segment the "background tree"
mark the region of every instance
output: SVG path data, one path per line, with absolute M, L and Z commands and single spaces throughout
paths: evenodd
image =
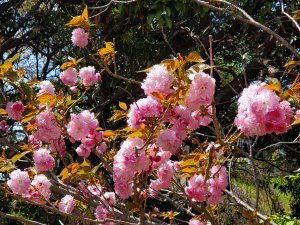
M 213 37 L 214 72 L 217 83 L 215 99 L 219 121 L 222 126 L 222 133 L 226 134 L 231 128 L 236 110 L 235 100 L 245 86 L 258 81 L 276 83 L 279 79 L 283 90 L 287 90 L 293 82 L 297 82 L 298 67 L 291 68 L 295 63 L 284 67 L 284 64 L 292 59 L 299 62 L 299 27 L 295 19 L 291 20 L 292 13 L 300 6 L 296 1 L 253 1 L 245 0 L 231 3 L 224 1 L 186 1 L 182 0 L 160 1 L 143 0 L 126 2 L 110 1 L 86 1 L 91 19 L 95 25 L 90 28 L 95 35 L 95 43 L 89 43 L 88 50 L 104 42 L 115 42 L 118 77 L 104 69 L 101 74 L 104 81 L 77 104 L 83 109 L 90 108 L 97 114 L 102 127 L 113 130 L 126 124 L 122 121 L 108 124 L 107 119 L 113 115 L 113 110 L 119 100 L 129 103 L 133 101 L 132 96 L 137 99 L 142 96 L 142 91 L 137 88 L 144 77 L 139 71 L 157 63 L 164 59 L 176 57 L 179 53 L 185 55 L 192 51 L 198 51 L 204 60 L 209 63 L 209 34 Z M 70 28 L 64 26 L 72 16 L 79 15 L 85 5 L 80 1 L 11 1 L 0 3 L 1 28 L 0 33 L 1 40 L 0 55 L 3 64 L 5 59 L 10 58 L 17 52 L 22 52 L 21 64 L 30 63 L 25 69 L 32 72 L 26 74 L 29 80 L 34 77 L 43 80 L 57 77 L 59 73 L 58 66 L 67 61 L 68 56 L 79 58 L 84 57 L 82 64 L 88 66 L 91 62 L 96 63 L 92 52 L 73 49 L 70 38 Z M 228 201 L 236 198 L 231 193 L 237 193 L 240 198 L 248 198 L 248 204 L 258 209 L 269 210 L 268 214 L 280 213 L 283 209 L 273 202 L 278 200 L 267 194 L 266 199 L 260 200 L 263 192 L 276 192 L 269 183 L 272 177 L 283 176 L 291 173 L 299 167 L 299 148 L 297 148 L 299 131 L 297 127 L 283 135 L 272 135 L 260 138 L 252 138 L 240 137 L 238 145 L 228 147 L 229 166 L 236 181 L 230 186 Z M 237 218 L 232 218 L 227 213 L 231 206 L 220 207 L 221 222 L 228 224 L 235 224 Z M 299 92 L 290 90 L 282 93 L 286 99 L 293 98 L 295 107 L 299 107 Z M 241 189 L 241 185 L 247 183 L 246 178 L 255 190 L 255 197 Z M 198 133 L 214 136 L 214 131 L 202 127 Z M 9 91 L 2 83 L 2 92 L 11 96 L 16 96 L 15 92 Z M 208 136 L 198 138 L 202 142 L 215 139 Z M 270 203 L 265 207 L 260 206 L 264 200 Z M 246 165 L 256 169 L 248 173 Z M 2 97 L 2 106 L 8 100 Z M 57 87 L 64 88 L 58 80 Z M 103 67 L 99 65 L 95 68 L 100 71 Z M 251 17 L 247 17 L 246 11 Z M 112 181 L 108 174 L 108 180 Z M 250 217 L 244 213 L 244 217 Z

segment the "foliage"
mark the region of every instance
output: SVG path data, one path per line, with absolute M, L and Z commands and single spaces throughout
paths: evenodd
M 253 224 L 269 224 L 271 219 L 259 212 L 263 198 L 261 192 L 272 193 L 267 181 L 272 177 L 280 177 L 298 168 L 300 158 L 297 150 L 292 149 L 299 143 L 299 85 L 299 55 L 296 47 L 299 43 L 296 20 L 287 21 L 281 16 L 285 9 L 297 19 L 296 4 L 292 2 L 256 1 L 242 0 L 238 4 L 221 0 L 209 1 L 162 0 L 87 2 L 83 6 L 77 1 L 8 1 L 0 4 L 0 18 L 4 25 L 0 31 L 0 85 L 1 147 L 0 170 L 3 180 L 0 186 L 1 196 L 10 196 L 1 211 L 11 213 L 11 218 L 18 220 L 32 210 L 27 219 L 48 223 L 48 212 L 60 215 L 64 223 L 96 223 L 111 224 L 128 222 L 146 224 L 151 220 L 155 224 L 207 223 L 217 224 L 221 221 L 236 223 L 247 220 Z M 298 172 L 273 182 L 281 192 L 290 194 L 293 212 L 297 217 L 299 193 L 297 187 L 300 177 Z M 255 120 L 249 123 L 254 127 L 253 133 L 237 130 L 235 117 L 237 109 L 244 112 L 250 109 L 252 119 L 260 118 L 259 128 Z M 248 180 L 253 191 L 250 195 L 234 186 L 233 180 L 240 177 Z M 258 90 L 247 95 L 245 90 L 237 105 L 237 97 L 247 85 Z M 82 38 L 70 30 L 76 27 L 84 36 L 84 45 L 73 40 Z M 277 214 L 273 217 L 279 224 L 281 219 L 288 223 L 295 219 Z M 236 211 L 243 219 L 238 221 L 226 211 Z M 280 208 L 272 207 L 271 212 L 282 213 Z M 17 206 L 8 211 L 10 203 Z M 266 32 L 258 31 L 250 23 Z M 38 205 L 27 207 L 26 203 Z M 245 122 L 250 114 L 240 121 Z

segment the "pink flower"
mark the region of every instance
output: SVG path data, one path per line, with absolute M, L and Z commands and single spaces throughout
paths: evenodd
M 192 110 L 198 110 L 201 105 L 208 105 L 212 103 L 215 90 L 215 79 L 211 77 L 207 74 L 203 72 L 194 75 L 193 78 L 192 82 L 186 94 L 185 100 L 185 104 Z
M 89 33 L 85 32 L 85 30 L 81 28 L 78 28 L 73 30 L 71 39 L 74 45 L 77 46 L 81 48 L 83 48 L 87 46 L 88 42 Z
M 73 196 L 69 195 L 65 195 L 58 204 L 59 210 L 65 213 L 71 214 L 74 208 L 75 204 Z
M 115 184 L 115 188 L 116 194 L 118 194 L 121 198 L 125 199 L 132 195 L 133 193 L 132 187 L 132 183 L 135 173 L 139 173 L 143 171 L 148 171 L 151 164 L 150 160 L 147 156 L 144 149 L 139 149 L 137 152 L 135 148 L 143 146 L 144 142 L 141 138 L 128 138 L 122 143 L 118 152 L 114 157 L 113 168 L 113 177 Z
M 95 185 L 89 185 L 87 188 L 90 193 L 91 194 L 97 196 L 101 196 L 103 192 L 103 187 L 101 185 L 97 184 Z
M 263 84 L 261 85 L 254 84 L 244 89 L 238 101 L 239 104 L 238 109 L 238 113 L 236 117 L 234 122 L 237 127 L 247 136 L 260 136 L 274 132 L 278 134 L 286 132 L 288 130 L 288 126 L 292 123 L 293 119 L 293 109 L 287 101 L 280 102 L 279 97 L 272 90 L 265 88 Z
M 70 86 L 70 90 L 74 93 L 75 93 L 79 90 L 78 89 L 76 86 L 72 86 L 71 88 Z
M 103 202 L 107 202 L 109 206 L 110 205 L 115 205 L 116 203 L 116 197 L 114 192 L 105 192 L 102 197 Z
M 210 195 L 208 199 L 207 200 L 207 204 L 218 204 L 221 200 L 223 195 L 222 193 L 226 188 L 228 184 L 227 177 L 227 172 L 225 168 L 220 165 L 214 165 L 210 170 L 211 174 L 211 178 L 208 181 L 209 185 L 209 189 Z
M 51 195 L 50 186 L 51 188 L 51 183 L 49 179 L 43 174 L 38 174 L 40 175 L 35 175 L 34 179 L 31 183 L 31 186 L 22 196 L 25 198 L 35 202 L 38 204 L 46 204 L 47 201 L 49 201 Z
M 53 85 L 50 81 L 46 80 L 45 81 L 41 81 L 40 84 L 41 89 L 38 94 L 40 95 L 41 94 L 48 93 L 54 95 L 55 93 L 55 89 Z
M 62 159 L 63 158 L 66 152 L 66 145 L 64 140 L 62 136 L 61 137 L 61 138 L 55 140 L 51 140 L 50 143 L 50 147 L 51 151 L 56 151 L 59 155 Z
M 163 109 L 162 105 L 158 100 L 151 96 L 147 96 L 147 98 L 139 99 L 137 102 L 130 105 L 130 109 L 128 114 L 128 118 L 127 122 L 130 127 L 138 129 L 143 122 L 145 123 L 147 118 L 157 116 L 159 116 Z
M 67 130 L 70 136 L 76 140 L 81 140 L 85 138 L 89 135 L 93 135 L 96 131 L 96 127 L 97 128 L 99 124 L 97 120 L 96 118 L 95 120 L 94 114 L 89 112 L 88 110 L 85 110 L 80 113 L 76 115 L 77 114 L 71 114 L 71 119 L 67 126 Z
M 35 149 L 40 146 L 40 144 L 38 140 L 33 136 L 35 135 L 29 135 L 28 140 L 29 145 L 35 146 Z
M 80 146 L 76 148 L 76 151 L 78 155 L 86 158 L 89 157 L 90 153 L 91 153 L 91 149 L 82 144 Z
M 196 129 L 200 126 L 208 126 L 212 121 L 212 107 L 211 106 L 202 108 L 202 106 L 201 109 L 193 112 L 192 111 L 192 115 L 191 115 L 193 119 L 192 119 L 190 124 L 189 125 L 190 128 L 192 129 Z
M 204 225 L 206 224 L 202 222 L 193 218 L 189 220 L 189 225 Z
M 132 181 L 130 182 L 116 182 L 115 185 L 115 191 L 118 196 L 123 199 L 127 199 L 128 198 L 134 194 L 133 191 L 133 183 Z
M 168 188 L 170 187 L 172 178 L 175 171 L 174 172 L 173 164 L 171 161 L 167 161 L 159 166 L 157 170 L 157 175 L 158 179 L 154 180 L 151 180 L 150 187 L 150 194 L 153 198 L 159 190 L 163 188 Z
M 48 171 L 53 169 L 54 165 L 54 159 L 50 154 L 50 152 L 46 149 L 42 148 L 38 150 L 33 152 L 33 159 L 35 164 L 35 168 L 39 171 Z
M 2 132 L 5 132 L 3 133 L 8 132 L 6 131 L 10 128 L 9 127 L 6 122 L 5 120 L 1 120 L 1 122 L 0 123 Z
M 7 181 L 8 186 L 9 186 L 13 193 L 18 194 L 22 194 L 26 192 L 26 191 L 30 186 L 31 181 L 30 180 L 28 173 L 19 169 L 17 169 L 10 173 L 9 177 L 11 178 Z
M 173 154 L 175 154 L 177 149 L 177 148 L 181 146 L 182 140 L 178 137 L 177 136 L 175 131 L 171 129 L 167 129 L 160 132 L 157 137 L 156 144 L 157 146 L 163 148 L 161 149 L 165 151 L 169 151 Z
M 61 131 L 56 121 L 56 119 L 51 109 L 48 109 L 44 111 L 37 115 L 36 119 L 37 131 L 33 134 L 36 139 L 39 140 L 41 140 L 50 143 L 51 141 L 59 139 L 61 135 Z
M 174 76 L 168 72 L 167 68 L 163 65 L 154 65 L 150 72 L 147 75 L 146 80 L 145 78 L 141 86 L 141 87 L 145 92 L 146 95 L 150 95 L 152 91 L 158 92 L 166 96 L 172 92 L 172 88 L 171 90 L 170 88 L 174 79 Z
M 8 102 L 6 106 L 6 111 L 8 115 L 9 118 L 16 120 L 20 120 L 22 117 L 22 113 L 23 113 L 25 109 L 23 103 L 19 101 L 15 102 Z
M 97 82 L 97 81 L 101 79 L 101 78 L 100 74 L 96 73 L 95 72 L 95 68 L 93 66 L 89 66 L 87 67 L 81 68 L 79 71 L 79 76 L 82 78 L 83 84 L 86 87 L 91 86 Z
M 99 143 L 99 145 L 95 148 L 97 149 L 95 149 L 98 154 L 101 154 L 106 150 L 107 146 L 105 142 L 103 142 Z
M 70 86 L 74 86 L 77 82 L 77 72 L 75 68 L 71 67 L 69 67 L 69 68 L 60 73 L 60 78 L 64 84 Z
M 205 177 L 202 175 L 195 175 L 189 179 L 187 188 L 186 186 L 185 189 L 185 193 L 192 198 L 193 201 L 202 202 L 204 202 L 209 194 L 208 187 L 207 183 L 205 181 Z
M 90 138 L 85 138 L 81 140 L 82 144 L 86 147 L 88 148 L 92 148 L 95 146 L 95 142 L 94 139 Z
M 96 209 L 95 214 L 96 219 L 100 220 L 103 219 L 109 218 L 111 215 L 111 214 L 106 207 L 102 206 L 103 205 L 98 205 Z M 100 224 L 104 225 L 115 225 L 115 223 L 111 222 L 107 222 L 103 223 Z

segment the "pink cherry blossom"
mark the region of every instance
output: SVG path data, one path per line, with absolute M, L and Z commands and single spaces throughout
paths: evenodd
M 158 92 L 166 96 L 173 91 L 170 88 L 174 80 L 174 76 L 168 72 L 167 68 L 163 65 L 155 65 L 150 71 L 147 75 L 146 80 L 145 78 L 141 86 L 141 87 L 145 92 L 146 95 L 150 95 L 152 91 Z
M 65 195 L 58 204 L 59 210 L 65 213 L 71 214 L 73 210 L 75 205 L 74 198 L 73 196 L 69 195 Z
M 41 89 L 40 90 L 38 94 L 40 95 L 41 94 L 48 93 L 54 95 L 55 93 L 55 89 L 53 85 L 50 81 L 46 80 L 45 81 L 41 81 L 40 84 Z
M 82 78 L 83 84 L 86 87 L 92 86 L 94 84 L 99 80 L 101 79 L 101 78 L 100 74 L 95 73 L 95 68 L 93 66 L 90 66 L 82 68 L 79 71 L 79 76 Z
M 136 102 L 130 105 L 130 109 L 128 114 L 128 118 L 127 122 L 130 127 L 138 129 L 143 122 L 145 123 L 147 119 L 147 118 L 157 116 L 159 116 L 162 111 L 163 107 L 161 103 L 158 100 L 151 96 L 147 96 L 147 98 L 140 99 Z
M 100 220 L 103 219 L 109 218 L 111 215 L 111 214 L 106 207 L 102 206 L 103 205 L 98 205 L 96 209 L 95 214 L 96 219 Z M 104 225 L 115 225 L 115 223 L 111 222 L 107 222 L 103 223 L 100 224 Z
M 97 149 L 95 149 L 98 154 L 103 154 L 103 153 L 106 149 L 107 148 L 107 144 L 104 142 L 103 142 L 99 143 L 99 145 L 95 148 Z
M 189 220 L 189 225 L 205 225 L 205 223 L 200 221 L 193 218 Z
M 86 158 L 89 157 L 90 153 L 91 153 L 91 149 L 82 144 L 80 146 L 76 148 L 76 151 L 78 155 Z
M 115 190 L 118 195 L 122 198 L 126 199 L 133 194 L 132 185 L 132 181 L 135 174 L 141 172 L 146 171 L 150 168 L 151 162 L 149 158 L 146 154 L 144 149 L 140 149 L 136 151 L 135 147 L 140 147 L 144 145 L 144 140 L 140 138 L 137 137 L 133 138 L 128 138 L 122 143 L 118 152 L 114 157 L 113 173 L 113 177 L 115 184 Z
M 95 185 L 89 185 L 87 188 L 90 193 L 91 194 L 97 196 L 101 196 L 103 193 L 103 187 L 101 185 L 97 184 Z
M 54 158 L 50 155 L 50 151 L 46 149 L 42 148 L 40 148 L 40 149 L 33 152 L 33 159 L 35 164 L 35 168 L 39 171 L 48 171 L 53 169 L 54 165 Z
M 150 187 L 150 194 L 153 198 L 159 190 L 163 188 L 168 188 L 170 187 L 172 178 L 175 171 L 174 172 L 173 164 L 171 161 L 167 161 L 159 166 L 157 170 L 157 175 L 158 179 L 154 180 L 151 180 Z
M 116 197 L 114 192 L 105 192 L 102 196 L 101 198 L 103 202 L 107 203 L 109 205 L 115 205 L 116 203 Z
M 177 148 L 181 146 L 182 141 L 177 135 L 175 131 L 170 129 L 165 129 L 159 133 L 157 137 L 156 144 L 157 146 L 162 148 L 165 151 L 169 151 L 173 154 L 175 154 L 177 149 Z
M 30 180 L 28 173 L 19 169 L 17 169 L 10 173 L 9 177 L 11 178 L 7 181 L 8 186 L 9 186 L 13 193 L 18 194 L 24 194 L 26 191 L 30 186 L 31 181 Z
M 38 174 L 40 175 L 35 175 L 30 187 L 22 196 L 23 197 L 37 203 L 38 204 L 46 204 L 47 201 L 49 201 L 51 195 L 50 186 L 51 188 L 51 183 L 49 179 L 43 174 Z
M 2 132 L 5 132 L 3 133 L 7 132 L 8 128 L 9 130 L 9 125 L 8 127 L 6 120 L 1 120 L 0 124 Z
M 89 33 L 85 32 L 85 30 L 81 28 L 78 28 L 73 30 L 71 39 L 74 45 L 79 47 L 81 48 L 85 48 L 87 46 L 88 42 Z
M 64 84 L 70 86 L 74 86 L 77 82 L 77 70 L 75 68 L 71 67 L 68 68 L 62 72 L 61 71 L 60 78 Z
M 194 74 L 192 82 L 186 94 L 185 100 L 185 104 L 192 110 L 198 110 L 201 105 L 208 105 L 212 103 L 214 94 L 215 92 L 215 79 L 203 72 L 201 72 L 197 74 Z
M 60 127 L 59 127 L 55 117 L 51 109 L 48 109 L 44 111 L 37 115 L 36 119 L 37 131 L 33 134 L 36 139 L 39 140 L 41 140 L 50 143 L 51 141 L 59 139 L 61 135 L 61 132 Z
M 197 129 L 200 126 L 208 126 L 212 121 L 212 107 L 210 106 L 208 107 L 199 107 L 202 109 L 195 111 L 193 111 L 191 116 L 192 116 L 193 120 L 192 118 L 190 125 L 189 123 L 189 128 L 193 129 Z
M 50 142 L 50 147 L 51 151 L 56 151 L 59 155 L 62 159 L 63 158 L 66 152 L 66 145 L 64 140 L 62 136 L 58 139 L 52 140 Z
M 272 90 L 265 88 L 264 84 L 259 85 L 255 84 L 244 89 L 238 101 L 238 113 L 236 117 L 234 122 L 237 127 L 247 136 L 260 136 L 274 132 L 278 134 L 286 132 L 288 130 L 288 126 L 292 123 L 293 119 L 293 109 L 287 101 L 280 102 L 279 97 Z
M 85 110 L 78 114 L 71 114 L 71 119 L 67 126 L 67 130 L 70 136 L 76 140 L 81 140 L 85 138 L 89 135 L 94 135 L 99 124 L 97 120 L 94 116 L 94 113 L 91 113 L 87 110 Z
M 6 111 L 8 115 L 9 118 L 16 120 L 20 120 L 22 117 L 22 113 L 24 112 L 25 108 L 22 102 L 20 101 L 16 101 L 18 102 L 8 102 L 6 106 Z
M 76 86 L 72 86 L 71 88 L 70 86 L 70 90 L 74 93 L 75 93 L 79 90 L 78 89 Z
M 205 177 L 202 175 L 196 175 L 196 174 L 190 178 L 188 182 L 188 186 L 186 187 L 185 188 L 185 193 L 192 198 L 193 201 L 202 202 L 204 202 L 209 194 L 208 185 L 205 181 Z

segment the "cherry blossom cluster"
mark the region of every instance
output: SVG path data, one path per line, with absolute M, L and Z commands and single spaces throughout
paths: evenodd
M 38 204 L 46 204 L 48 200 L 49 201 L 51 193 L 50 188 L 51 187 L 51 183 L 49 179 L 43 174 L 35 175 L 33 180 L 31 181 L 29 176 L 27 172 L 26 171 L 22 171 L 18 169 L 10 173 L 9 177 L 11 178 L 6 182 L 14 194 L 22 195 L 22 197 Z
M 289 101 L 280 101 L 280 99 L 275 92 L 265 87 L 265 84 L 254 84 L 244 89 L 238 101 L 238 113 L 236 117 L 234 122 L 237 127 L 247 136 L 260 136 L 268 134 L 274 132 L 277 134 L 283 133 L 287 131 L 289 126 L 294 120 L 294 109 L 290 105 Z
M 133 188 L 133 182 L 136 174 L 139 173 L 148 171 L 150 167 L 151 162 L 148 156 L 147 156 L 144 148 L 138 150 L 135 148 L 143 147 L 144 143 L 143 139 L 136 137 L 134 138 L 128 138 L 122 143 L 118 152 L 114 157 L 113 166 L 113 177 L 115 184 L 115 191 L 121 198 L 126 199 L 134 193 Z
M 61 71 L 60 77 L 61 81 L 66 85 L 71 87 L 71 90 L 76 90 L 75 85 L 77 84 L 78 80 L 77 74 L 82 80 L 82 82 L 85 87 L 89 87 L 93 85 L 98 81 L 101 80 L 101 76 L 100 73 L 96 73 L 96 71 L 94 67 L 92 66 L 88 66 L 80 69 L 79 72 L 74 68 L 72 67 L 67 68 L 67 69 L 62 72 Z
M 163 106 L 156 94 L 161 94 L 165 97 L 171 96 L 176 91 L 177 87 L 172 85 L 175 80 L 174 75 L 170 73 L 164 65 L 155 65 L 149 72 L 146 77 L 141 86 L 147 96 L 146 98 L 140 99 L 131 105 L 129 110 L 127 123 L 131 128 L 139 129 L 142 123 L 147 124 L 155 122 L 155 118 L 158 122 L 165 122 L 173 125 L 172 127 L 161 131 L 157 136 L 156 145 L 165 151 L 169 151 L 175 155 L 177 148 L 181 146 L 183 140 L 186 139 L 186 128 L 193 130 L 198 128 L 200 126 L 207 126 L 211 121 L 212 110 L 210 105 L 212 102 L 215 89 L 215 80 L 208 75 L 202 72 L 190 76 L 191 82 L 184 100 L 184 104 L 177 104 L 171 107 Z M 201 89 L 201 95 L 197 90 Z M 162 121 L 158 121 L 159 117 Z
M 99 153 L 103 153 L 106 148 L 106 144 L 100 141 L 102 141 L 103 136 L 102 132 L 98 132 L 96 129 L 98 128 L 99 124 L 98 120 L 94 117 L 94 114 L 89 112 L 88 110 L 85 110 L 78 114 L 71 114 L 71 118 L 70 121 L 67 126 L 67 130 L 70 136 L 70 139 L 72 142 L 79 141 L 82 143 L 76 149 L 77 155 L 82 156 L 88 158 L 92 150 L 96 145 L 97 143 L 96 151 Z
M 222 198 L 222 193 L 226 188 L 228 184 L 227 177 L 227 173 L 226 168 L 220 165 L 214 165 L 210 170 L 210 178 L 206 180 L 205 176 L 201 174 L 199 175 L 196 174 L 189 179 L 187 188 L 186 186 L 185 189 L 185 193 L 192 198 L 193 201 L 200 202 L 204 202 L 206 201 L 208 205 L 213 204 L 215 205 L 219 203 Z

